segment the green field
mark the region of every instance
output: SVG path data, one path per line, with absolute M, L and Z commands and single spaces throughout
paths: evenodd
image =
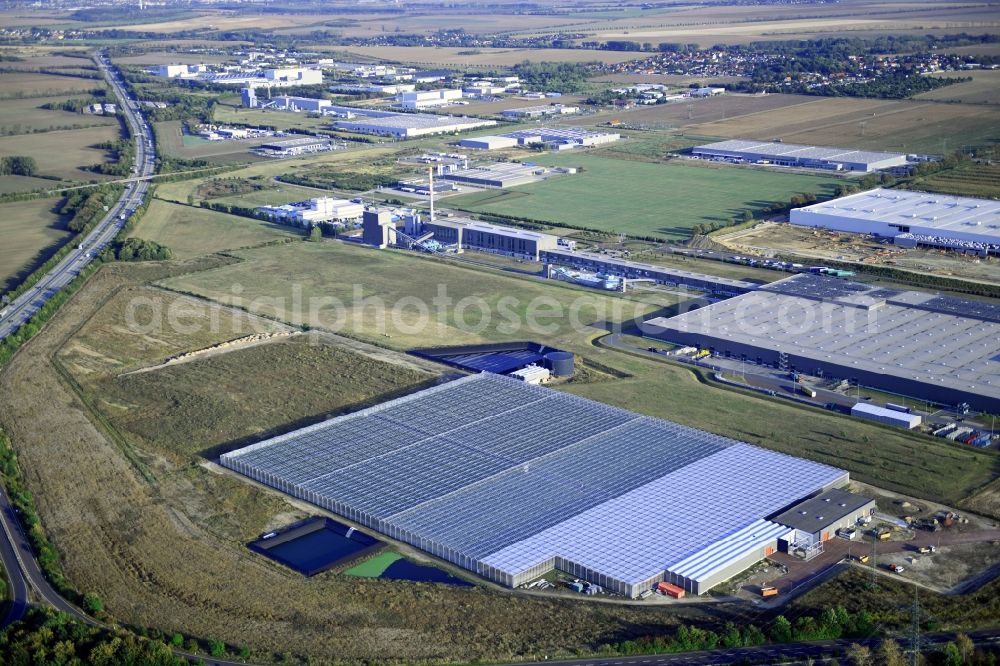
M 239 304 L 256 313 L 298 325 L 305 323 L 398 349 L 440 345 L 533 339 L 543 335 L 554 344 L 586 349 L 584 338 L 605 320 L 624 320 L 675 304 L 677 297 L 664 293 L 638 295 L 635 301 L 554 282 L 508 276 L 400 251 L 379 251 L 342 242 L 330 241 L 319 243 L 290 243 L 238 252 L 245 262 L 166 280 L 164 286 L 227 303 Z M 434 303 L 442 288 L 455 305 L 441 308 L 441 318 Z
M 914 189 L 964 196 L 987 198 L 1000 198 L 1000 165 L 990 164 L 991 165 L 968 162 L 951 169 L 918 180 L 914 185 Z
M 254 246 L 274 240 L 301 236 L 300 231 L 295 228 L 166 201 L 154 199 L 134 231 L 133 236 L 155 241 L 170 248 L 175 258 L 184 259 L 219 251 Z
M 62 102 L 68 99 L 86 97 L 86 94 L 69 94 L 51 97 L 0 100 L 0 124 L 8 133 L 16 134 L 77 126 L 83 127 L 113 125 L 117 125 L 116 117 L 99 115 L 69 112 L 61 110 L 51 110 L 40 108 L 45 104 L 52 102 Z
M 307 336 L 235 350 L 146 372 L 92 377 L 82 385 L 97 397 L 99 408 L 114 428 L 125 434 L 127 440 L 141 449 L 152 449 L 163 455 L 179 455 L 178 461 L 220 445 L 228 446 L 250 436 L 256 440 L 274 429 L 284 431 L 305 420 L 347 409 L 356 409 L 368 402 L 414 387 L 433 378 L 431 374 L 383 361 Z M 273 400 L 274 392 L 263 387 L 282 387 L 283 400 Z M 302 380 L 308 374 L 311 378 L 308 384 Z M 254 390 L 246 390 L 251 382 Z
M 116 124 L 75 130 L 45 132 L 40 134 L 28 134 L 0 137 L 0 156 L 25 155 L 35 157 L 39 173 L 68 180 L 80 181 L 101 180 L 109 178 L 85 169 L 107 161 L 107 152 L 92 146 L 104 142 L 120 139 L 120 127 Z
M 60 200 L 53 198 L 10 203 L 0 205 L 0 237 L 4 238 L 0 246 L 0 291 L 5 291 L 15 286 L 38 265 L 42 263 L 66 241 L 72 236 L 65 226 L 65 221 L 53 210 Z
M 810 192 L 829 196 L 839 181 L 834 177 L 781 173 L 736 167 L 697 165 L 676 163 L 656 164 L 586 155 L 567 155 L 555 157 L 546 156 L 535 160 L 544 165 L 583 167 L 582 173 L 554 177 L 543 182 L 502 190 L 493 190 L 451 197 L 447 201 L 449 206 L 480 213 L 497 213 L 635 236 L 651 236 L 668 240 L 686 240 L 695 224 L 727 222 L 747 209 L 756 209 L 773 202 L 786 202 L 797 193 Z
M 384 573 L 386 569 L 400 559 L 403 559 L 401 555 L 395 552 L 383 552 L 345 571 L 343 575 L 367 578 L 378 578 Z
M 48 179 L 26 176 L 6 175 L 0 177 L 0 194 L 4 194 L 18 192 L 24 192 L 44 188 L 46 189 L 60 186 L 58 182 Z

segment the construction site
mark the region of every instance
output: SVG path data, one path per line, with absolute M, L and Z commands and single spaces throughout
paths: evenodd
M 712 237 L 714 241 L 737 253 L 765 258 L 787 255 L 813 260 L 853 262 L 874 266 L 887 266 L 925 274 L 996 284 L 1000 284 L 1000 265 L 996 257 L 982 257 L 959 253 L 949 250 L 920 247 L 907 249 L 867 235 L 770 222 L 762 222 L 750 228 Z

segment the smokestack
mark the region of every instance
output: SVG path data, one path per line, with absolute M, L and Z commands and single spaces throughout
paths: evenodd
M 430 209 L 429 213 L 430 223 L 434 223 L 435 219 L 434 202 L 434 190 L 433 167 L 428 167 L 429 179 L 429 191 Z

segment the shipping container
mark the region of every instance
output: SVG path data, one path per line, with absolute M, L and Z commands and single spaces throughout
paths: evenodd
M 959 441 L 959 438 L 962 438 L 972 432 L 971 428 L 966 428 L 962 427 L 964 428 L 959 428 L 945 436 L 947 440 L 948 439 L 954 441 Z
M 675 585 L 664 582 L 657 583 L 657 590 L 663 594 L 678 599 L 685 597 L 685 590 Z
M 761 597 L 770 597 L 778 595 L 778 588 L 771 586 L 762 586 L 760 590 Z
M 886 403 L 885 406 L 888 409 L 895 411 L 903 412 L 908 414 L 912 412 L 911 408 L 906 406 L 893 403 Z

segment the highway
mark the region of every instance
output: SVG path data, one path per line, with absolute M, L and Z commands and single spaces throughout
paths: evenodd
M 54 267 L 33 286 L 0 311 L 0 340 L 14 333 L 26 322 L 55 294 L 75 278 L 114 238 L 124 225 L 127 218 L 138 205 L 150 185 L 145 179 L 153 175 L 155 164 L 155 150 L 152 133 L 142 116 L 137 102 L 129 98 L 120 75 L 100 51 L 94 59 L 118 101 L 118 106 L 125 118 L 136 146 L 134 178 L 143 179 L 127 183 L 121 197 L 115 205 L 110 207 L 106 215 L 84 238 L 76 240 L 77 245 Z

